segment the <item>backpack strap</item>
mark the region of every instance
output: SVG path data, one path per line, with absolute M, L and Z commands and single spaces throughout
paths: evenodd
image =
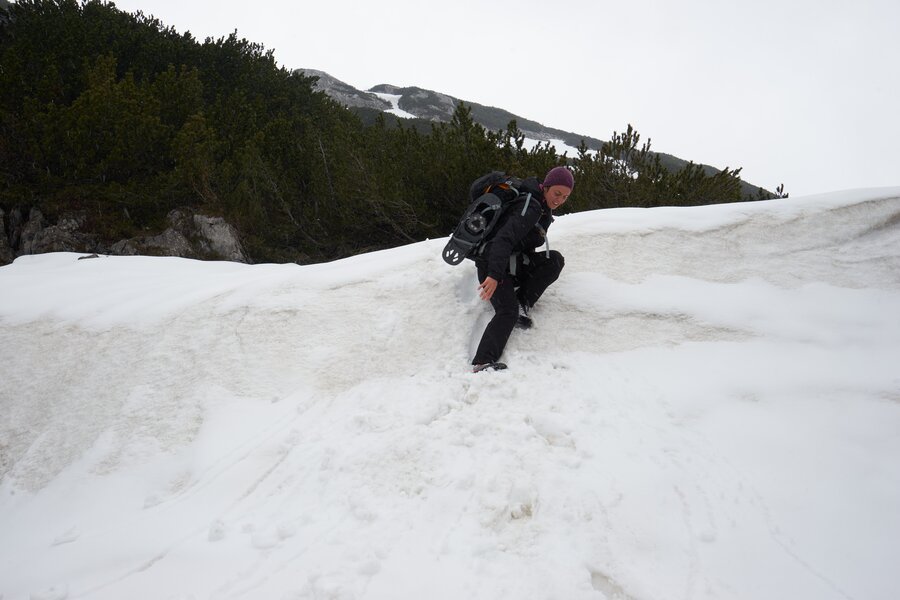
M 521 214 L 524 217 L 526 213 L 530 203 L 532 197 L 532 193 L 529 192 L 527 195 L 526 202 Z

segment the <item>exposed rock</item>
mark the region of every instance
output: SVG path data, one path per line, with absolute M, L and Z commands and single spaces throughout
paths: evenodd
M 373 87 L 372 92 L 388 93 L 400 96 L 399 107 L 404 110 L 421 118 L 438 122 L 448 122 L 452 120 L 453 115 L 460 100 L 448 95 L 415 87 L 399 87 L 386 84 Z M 510 118 L 516 117 L 509 113 Z M 511 120 L 507 120 L 503 127 Z
M 0 16 L 0 24 L 5 24 L 10 21 L 10 17 L 8 13 L 2 13 Z M 7 10 L 10 8 L 10 2 L 7 0 L 0 0 L 0 10 L 4 9 Z
M 0 266 L 9 264 L 13 261 L 15 257 L 9 242 L 6 226 L 6 215 L 2 208 L 0 208 Z
M 37 207 L 33 207 L 30 212 L 28 221 L 24 224 L 18 237 L 19 247 L 18 256 L 34 254 L 34 243 L 35 239 L 44 227 L 45 221 L 43 214 Z
M 172 210 L 166 215 L 166 220 L 170 227 L 174 229 L 186 237 L 191 237 L 193 234 L 193 219 L 194 213 L 186 208 Z
M 56 225 L 38 228 L 36 224 L 34 233 L 30 243 L 30 251 L 22 253 L 35 254 L 54 252 L 86 252 L 93 251 L 97 245 L 97 236 L 79 231 L 86 221 L 85 213 L 66 213 L 59 218 Z M 30 225 L 34 220 L 33 216 L 29 221 Z M 23 250 L 27 247 L 23 243 Z
M 81 231 L 88 219 L 85 214 L 76 212 L 64 213 L 55 224 L 50 224 L 38 208 L 34 207 L 30 212 L 27 221 L 23 222 L 21 209 L 15 208 L 7 216 L 0 210 L 0 265 L 9 264 L 17 256 L 54 252 L 110 253 L 120 255 L 148 255 L 250 262 L 240 242 L 236 229 L 220 217 L 213 217 L 197 214 L 188 209 L 176 209 L 167 214 L 168 228 L 158 235 L 141 236 L 117 242 L 109 248 L 100 242 L 98 235 Z
M 142 236 L 118 242 L 111 247 L 112 254 L 127 255 L 135 255 L 142 254 L 160 256 L 175 256 L 187 258 L 212 259 L 225 260 L 245 263 L 249 261 L 240 243 L 236 230 L 222 218 L 195 214 L 187 209 L 175 209 L 167 215 L 168 228 L 162 233 L 153 237 Z
M 10 247 L 15 253 L 15 249 L 19 246 L 23 221 L 21 209 L 18 207 L 14 207 L 9 214 L 8 218 L 9 222 L 8 227 L 8 238 Z
M 245 263 L 249 262 L 240 242 L 236 229 L 220 217 L 209 217 L 195 214 L 192 219 L 197 231 L 196 243 L 201 253 L 220 257 L 225 260 Z
M 372 109 L 384 111 L 391 109 L 391 104 L 372 93 L 359 90 L 341 81 L 322 71 L 313 69 L 298 69 L 304 76 L 313 76 L 318 78 L 314 86 L 317 91 L 322 91 L 330 97 L 347 106 Z
M 111 249 L 111 254 L 128 256 L 139 255 L 162 256 L 171 256 L 189 258 L 199 258 L 187 238 L 179 232 L 172 228 L 168 228 L 161 234 L 154 236 L 142 236 L 121 241 L 114 244 Z
M 21 209 L 17 207 L 9 213 L 9 223 L 2 237 L 8 242 L 8 248 L 13 257 L 19 256 L 52 252 L 89 252 L 97 250 L 98 237 L 93 234 L 82 232 L 81 229 L 86 221 L 85 213 L 78 212 L 63 213 L 55 225 L 50 225 L 38 207 L 32 207 L 27 221 L 23 221 Z M 0 264 L 5 259 L 0 255 Z

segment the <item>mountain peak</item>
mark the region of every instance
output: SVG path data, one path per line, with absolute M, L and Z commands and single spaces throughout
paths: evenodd
M 360 90 L 321 71 L 313 69 L 299 69 L 305 74 L 319 77 L 315 88 L 350 109 L 375 110 L 406 118 L 412 117 L 433 122 L 450 122 L 457 106 L 461 101 L 471 108 L 472 119 L 490 131 L 504 130 L 513 120 L 530 144 L 550 142 L 560 154 L 567 153 L 570 158 L 577 154 L 577 149 L 583 140 L 590 151 L 600 150 L 605 142 L 601 139 L 550 127 L 499 108 L 487 106 L 434 91 L 412 86 L 401 87 L 390 84 L 379 84 L 366 91 Z M 663 166 L 672 171 L 678 171 L 688 165 L 690 161 L 668 154 L 658 152 Z M 754 197 L 764 189 L 742 180 L 742 196 Z M 706 165 L 701 165 L 709 175 L 719 173 L 720 169 Z M 400 97 L 389 100 L 377 95 L 387 94 Z
M 600 139 L 552 128 L 502 109 L 488 106 L 454 97 L 447 94 L 414 86 L 398 86 L 390 84 L 379 84 L 366 91 L 360 90 L 321 71 L 313 69 L 300 69 L 303 73 L 318 77 L 316 88 L 349 108 L 373 108 L 387 112 L 391 108 L 390 103 L 378 97 L 377 94 L 400 95 L 399 108 L 416 117 L 428 121 L 449 122 L 458 104 L 462 102 L 471 108 L 473 119 L 487 129 L 494 131 L 505 129 L 511 121 L 516 121 L 518 127 L 527 137 L 540 142 L 558 140 L 572 147 L 578 146 L 583 139 L 592 150 L 598 150 L 604 142 Z
M 305 75 L 318 78 L 314 86 L 316 90 L 321 91 L 338 102 L 349 108 L 363 108 L 386 111 L 392 108 L 390 103 L 370 92 L 360 90 L 335 78 L 324 71 L 304 68 L 295 70 Z

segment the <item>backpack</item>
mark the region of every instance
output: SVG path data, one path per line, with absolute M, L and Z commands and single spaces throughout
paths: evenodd
M 509 176 L 500 171 L 495 171 L 476 180 L 472 185 L 469 192 L 470 204 L 443 250 L 442 257 L 449 265 L 457 265 L 467 258 L 473 259 L 480 252 L 484 242 L 506 208 L 520 196 L 521 179 Z

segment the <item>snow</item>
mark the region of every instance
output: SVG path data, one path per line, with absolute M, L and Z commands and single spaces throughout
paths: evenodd
M 384 111 L 386 112 L 402 118 L 418 118 L 413 114 L 405 111 L 399 107 L 399 102 L 402 97 L 400 94 L 394 94 L 371 92 L 376 96 L 390 103 L 392 107 L 391 109 Z
M 247 265 L 145 257 L 102 257 L 86 260 L 67 253 L 23 257 L 0 269 L 0 591 L 1 599 L 458 599 L 537 598 L 629 600 L 794 598 L 884 600 L 900 597 L 896 560 L 900 522 L 900 187 L 694 208 L 618 209 L 559 217 L 551 232 L 552 246 L 566 256 L 566 269 L 534 309 L 535 328 L 515 331 L 505 354 L 507 372 L 470 374 L 466 366 L 491 309 L 477 298 L 473 264 L 450 267 L 440 259 L 442 239 L 319 265 Z
M 539 145 L 549 143 L 559 155 L 567 154 L 570 158 L 578 157 L 578 149 L 568 144 L 564 141 L 560 139 L 555 139 L 539 140 L 526 137 L 524 141 L 524 148 L 530 151 Z M 417 116 L 400 108 L 399 104 L 402 94 L 394 94 L 374 92 L 369 92 L 390 103 L 392 108 L 384 111 L 401 118 L 418 118 Z

